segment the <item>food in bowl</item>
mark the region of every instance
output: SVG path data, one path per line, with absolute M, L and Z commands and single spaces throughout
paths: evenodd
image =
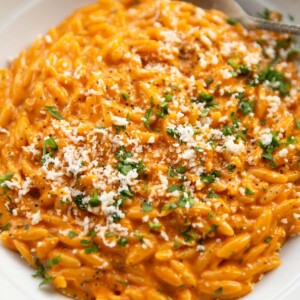
M 250 292 L 255 284 L 264 274 L 280 265 L 279 250 L 288 237 L 300 232 L 299 185 L 299 134 L 300 130 L 299 81 L 293 37 L 262 31 L 249 31 L 219 11 L 205 11 L 190 4 L 178 1 L 115 1 L 105 0 L 78 10 L 59 26 L 51 29 L 46 36 L 39 38 L 13 62 L 9 70 L 0 70 L 0 127 L 1 239 L 4 245 L 21 254 L 43 279 L 41 284 L 52 283 L 59 292 L 76 299 L 152 299 L 237 299 Z

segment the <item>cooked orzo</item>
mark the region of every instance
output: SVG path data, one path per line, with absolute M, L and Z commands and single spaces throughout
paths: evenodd
M 300 231 L 299 168 L 300 107 L 299 102 L 299 83 L 293 37 L 262 31 L 248 31 L 235 21 L 218 11 L 205 11 L 185 2 L 164 0 L 120 1 L 102 0 L 77 11 L 59 26 L 50 30 L 46 36 L 39 38 L 16 58 L 9 69 L 0 71 L 0 182 L 1 186 L 0 211 L 1 238 L 4 245 L 20 253 L 43 279 L 42 284 L 51 283 L 61 292 L 76 299 L 117 300 L 149 300 L 236 299 L 250 292 L 262 275 L 280 265 L 279 250 L 286 239 Z

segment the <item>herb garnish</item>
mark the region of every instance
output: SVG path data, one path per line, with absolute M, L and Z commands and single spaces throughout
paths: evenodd
M 53 116 L 59 120 L 63 120 L 64 119 L 60 113 L 58 111 L 56 106 L 45 106 L 46 111 L 47 111 Z

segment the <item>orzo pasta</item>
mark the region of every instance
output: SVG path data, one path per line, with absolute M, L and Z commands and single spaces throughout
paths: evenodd
M 299 167 L 300 107 L 296 55 L 293 37 L 262 31 L 248 31 L 239 24 L 218 11 L 205 11 L 185 2 L 161 0 L 123 1 L 102 0 L 94 4 L 80 9 L 60 25 L 38 39 L 15 59 L 9 69 L 0 71 L 0 182 L 1 186 L 0 207 L 1 238 L 4 245 L 20 253 L 37 271 L 36 275 L 44 278 L 42 283 L 51 283 L 61 292 L 76 299 L 147 300 L 237 299 L 250 292 L 263 274 L 280 265 L 279 249 L 288 237 L 300 232 Z

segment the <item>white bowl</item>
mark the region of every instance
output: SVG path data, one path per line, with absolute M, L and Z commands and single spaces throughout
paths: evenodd
M 0 52 L 0 67 L 6 67 L 10 59 L 16 56 L 20 51 L 26 47 L 40 34 L 46 33 L 48 29 L 57 24 L 67 16 L 75 9 L 89 3 L 97 1 L 95 0 L 0 0 L 0 39 L 1 43 Z M 267 274 L 255 287 L 254 291 L 243 299 L 248 300 L 295 300 L 300 299 L 300 238 L 294 238 L 289 240 L 283 248 L 281 252 L 282 265 L 275 270 Z M 34 279 L 30 276 L 35 272 L 17 255 L 0 245 L 0 300 L 64 300 L 65 298 L 49 288 L 38 289 L 39 279 Z M 296 21 L 300 24 L 300 0 L 270 0 L 266 1 L 260 0 L 238 0 L 248 11 L 254 15 L 258 12 L 260 12 L 266 7 L 277 9 L 286 16 L 290 14 L 294 16 Z

